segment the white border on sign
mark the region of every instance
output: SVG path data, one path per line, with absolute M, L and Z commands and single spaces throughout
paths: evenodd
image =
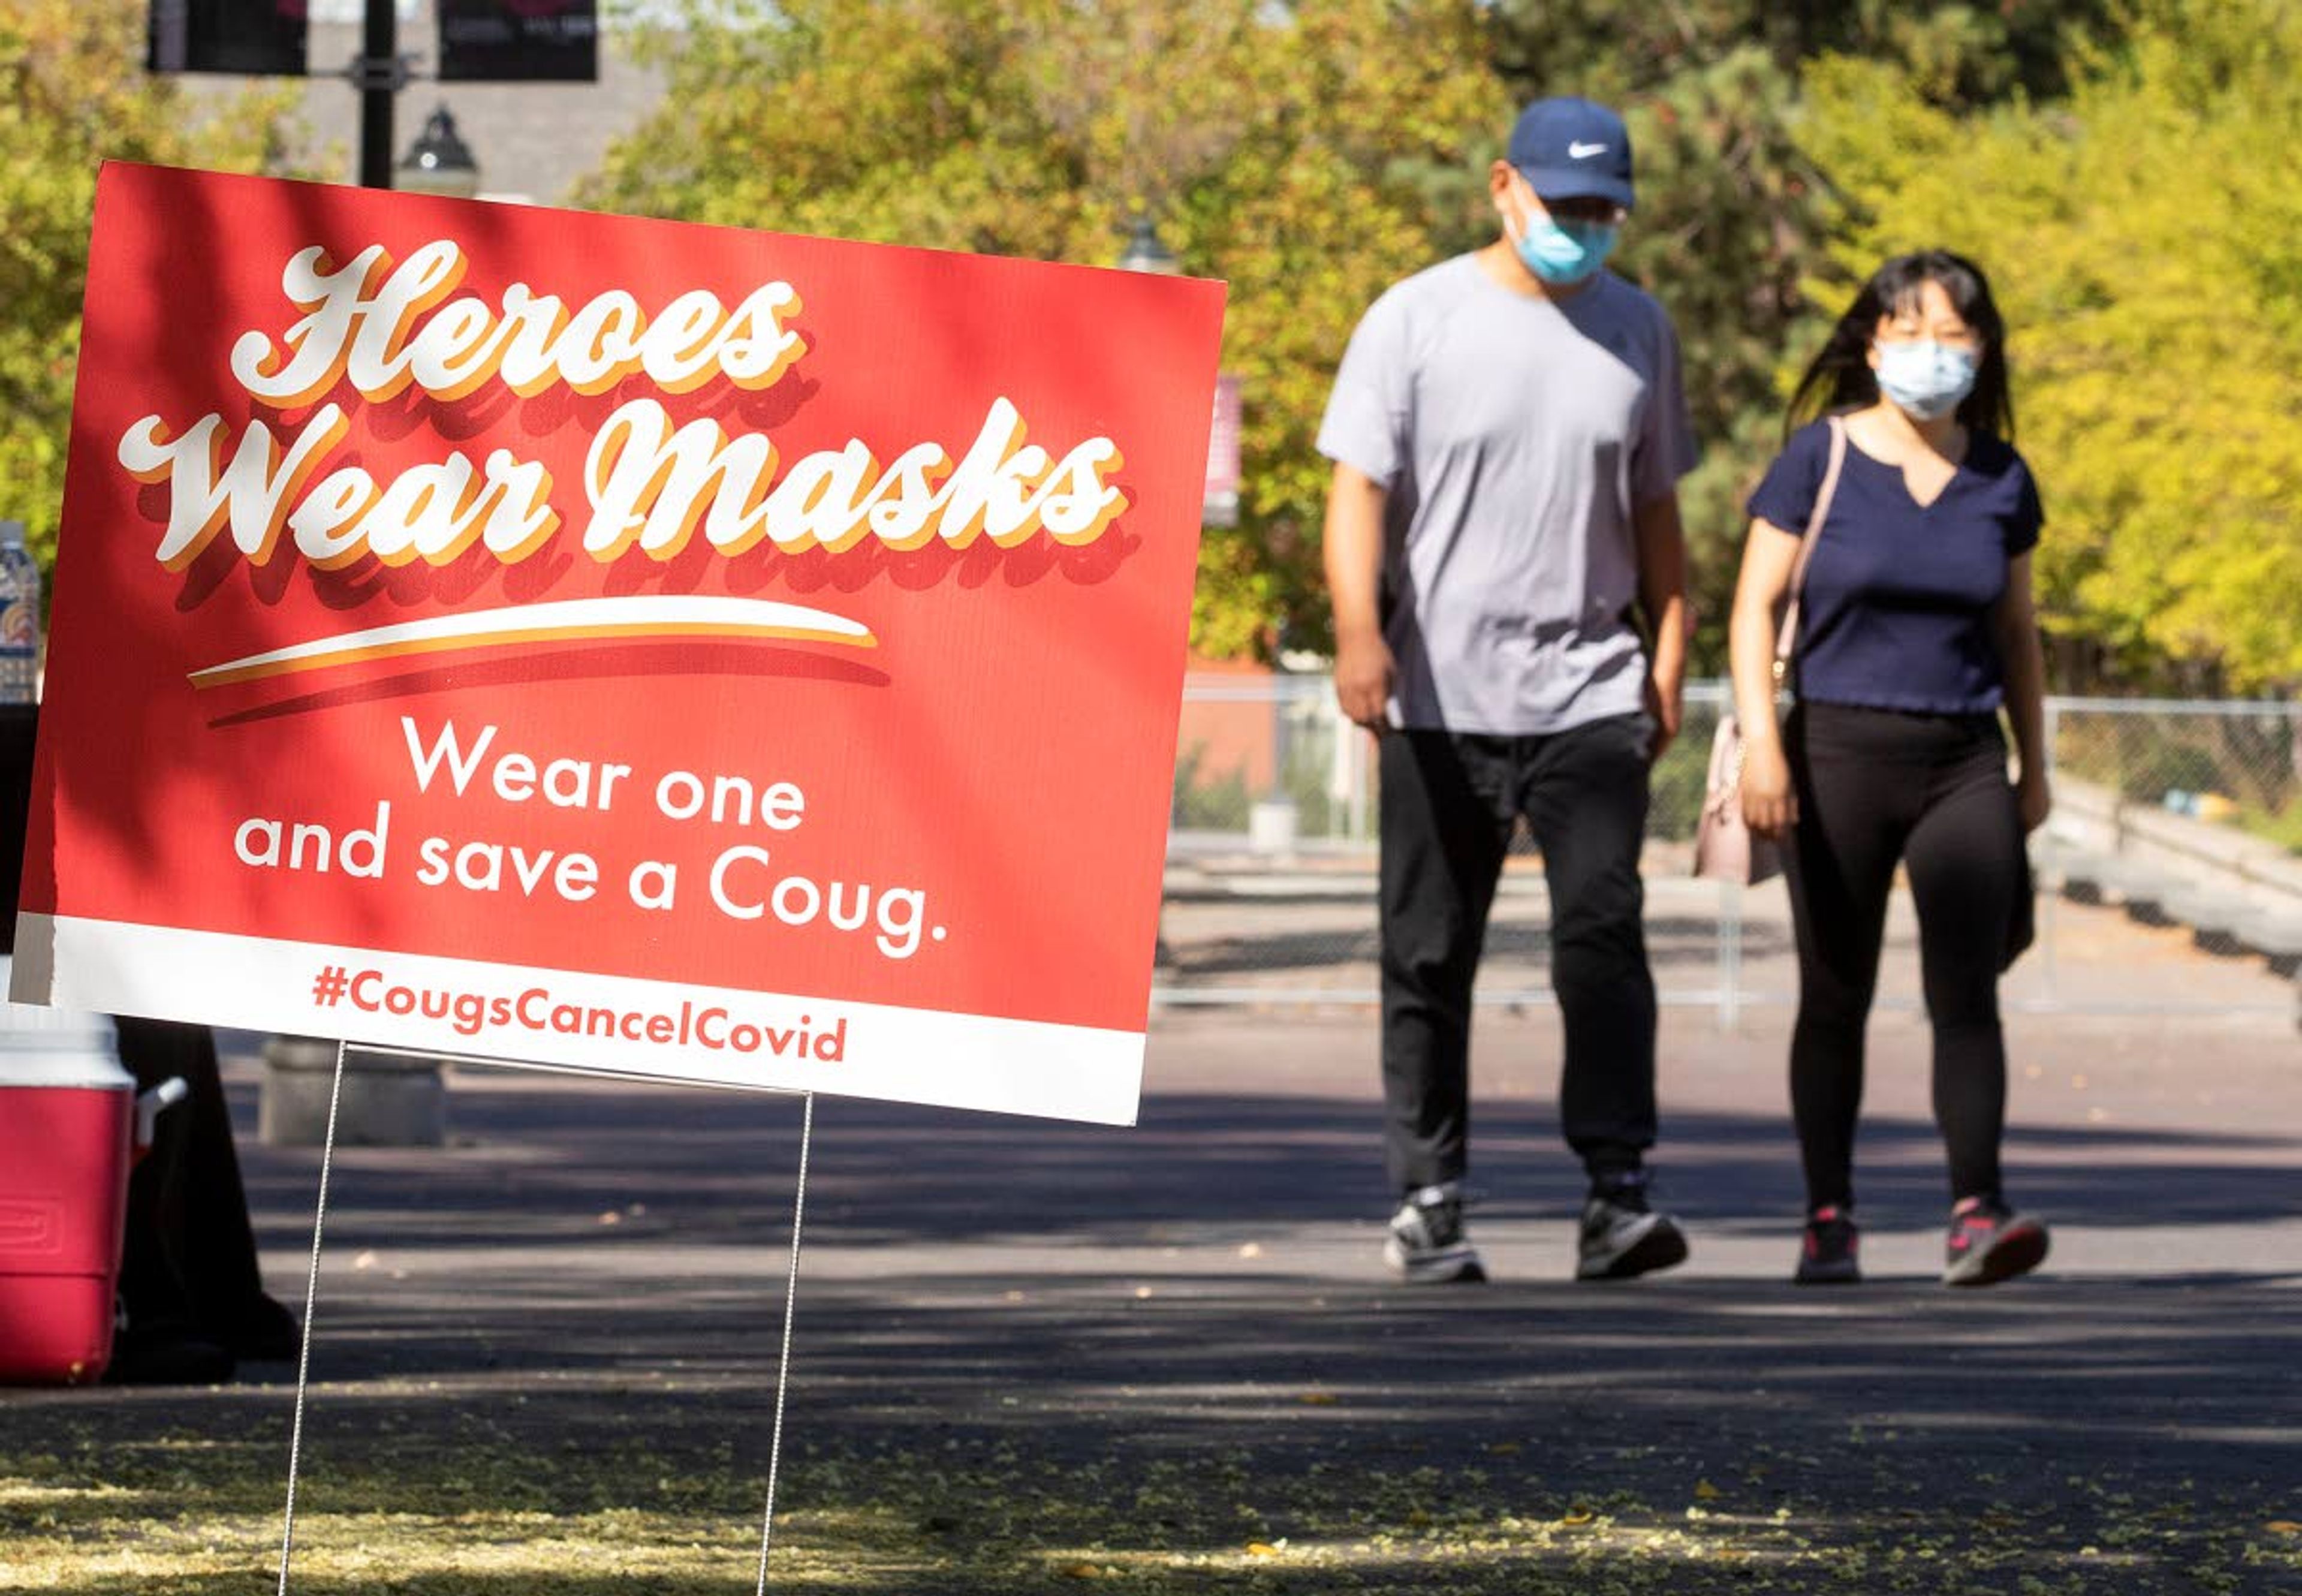
M 211 1023 L 517 1064 L 702 1084 L 852 1096 L 1118 1125 L 1136 1123 L 1146 1042 L 1145 1033 L 834 1000 L 29 912 L 19 915 L 13 1000 L 92 1012 L 198 1018 Z

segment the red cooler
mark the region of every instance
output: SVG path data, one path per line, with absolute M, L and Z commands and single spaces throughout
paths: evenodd
M 8 1004 L 0 1013 L 0 1382 L 73 1383 L 93 1381 L 103 1373 L 112 1352 L 114 1303 L 135 1116 L 135 1083 L 118 1061 L 115 1033 L 108 1017 Z M 0 991 L 4 991 L 6 961 L 0 958 Z

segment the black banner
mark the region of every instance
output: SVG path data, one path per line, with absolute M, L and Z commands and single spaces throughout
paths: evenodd
M 147 70 L 155 72 L 207 72 L 251 75 L 306 76 L 307 0 L 151 0 L 147 15 Z
M 438 0 L 440 80 L 596 81 L 598 27 L 596 0 Z

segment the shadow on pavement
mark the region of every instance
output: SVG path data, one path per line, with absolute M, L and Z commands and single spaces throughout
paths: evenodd
M 1531 1264 L 1485 1288 L 1402 1289 L 1380 1279 L 1374 1105 L 1324 1096 L 1154 1092 L 1138 1130 L 1110 1130 L 830 1100 L 819 1103 L 787 1424 L 787 1525 L 801 1559 L 775 1589 L 1001 1593 L 1072 1588 L 1059 1558 L 1162 1558 L 1148 1591 L 2132 1591 L 2273 1590 L 2291 1567 L 2253 1547 L 2264 1521 L 2290 1517 L 2302 1456 L 2297 1260 L 2241 1256 L 2247 1237 L 2283 1234 L 2294 1144 L 2279 1135 L 2101 1128 L 2021 1132 L 2026 1200 L 2114 1236 L 2186 1229 L 2220 1238 L 2197 1267 L 2042 1278 L 1993 1293 L 1947 1293 L 1923 1272 L 1886 1270 L 1860 1289 L 1801 1293 L 1774 1273 L 1795 1202 L 1788 1133 L 1773 1111 L 1672 1116 L 1668 1194 L 1697 1235 L 1696 1271 L 1624 1287 L 1574 1287 L 1555 1270 L 1578 1187 L 1547 1111 L 1504 1103 L 1477 1130 L 1495 1252 Z M 681 1574 L 677 1542 L 651 1546 L 657 1574 L 556 1577 L 555 1592 L 731 1589 L 773 1424 L 799 1113 L 794 1101 L 462 1071 L 448 1149 L 339 1149 L 315 1331 L 305 1466 L 316 1546 L 354 1546 L 378 1513 L 443 1538 L 476 1502 L 609 1525 L 629 1508 L 728 1541 L 720 1574 Z M 11 1399 L 11 1435 L 157 1492 L 229 1491 L 259 1521 L 284 1458 L 294 1372 L 276 1365 L 208 1391 L 42 1391 Z M 1866 1201 L 1928 1226 L 1939 1204 L 1939 1153 L 1930 1126 L 1887 1120 L 1868 1129 Z M 307 1248 L 317 1153 L 246 1147 L 248 1175 L 273 1275 Z M 861 1500 L 917 1564 L 822 1574 L 804 1558 L 849 1544 L 841 1512 Z M 1339 1548 L 1319 1575 L 1245 1561 L 1248 1540 Z M 391 1588 L 428 1596 L 498 1588 L 478 1570 L 397 1575 Z M 1699 1273 L 1705 1237 L 1729 1260 L 1764 1239 L 1767 1273 Z M 252 1588 L 245 1575 L 169 1583 L 199 1596 Z M 1895 1562 L 1923 1543 L 1953 1583 Z M 360 1582 L 324 1573 L 297 1588 L 346 1591 Z M 1578 1516 L 1609 1539 L 1577 1550 Z
M 1245 1244 L 1280 1226 L 1363 1223 L 1383 1216 L 1375 1106 L 1319 1097 L 1151 1094 L 1137 1128 L 1112 1129 L 825 1098 L 818 1103 L 808 1214 L 810 1247 L 835 1248 L 1007 1239 L 1036 1246 Z M 618 1218 L 620 1245 L 647 1235 L 766 1244 L 788 1231 L 800 1112 L 794 1101 L 695 1091 L 503 1083 L 504 1077 L 466 1071 L 453 1097 L 457 1146 L 448 1150 L 340 1149 L 332 1197 L 332 1246 L 491 1247 L 639 1201 L 645 1214 Z M 2295 1214 L 2293 1138 L 2235 1131 L 2017 1126 L 2008 1153 L 2024 1205 L 2096 1228 L 2235 1224 Z M 1796 1223 L 1794 1144 L 1782 1114 L 1668 1113 L 1659 1160 L 1669 1204 L 1695 1224 L 1777 1233 Z M 1475 1132 L 1483 1221 L 1565 1216 L 1580 1198 L 1579 1179 L 1548 1111 L 1506 1104 L 1480 1109 Z M 1928 1226 L 1945 1204 L 1937 1135 L 1929 1124 L 1878 1117 L 1863 1124 L 1861 1174 L 1865 1210 Z M 248 1177 L 267 1248 L 307 1245 L 316 1151 L 252 1155 Z M 2302 1264 L 2264 1260 L 2273 1274 Z

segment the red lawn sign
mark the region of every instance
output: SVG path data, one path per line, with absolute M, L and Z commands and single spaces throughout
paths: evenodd
M 1129 1123 L 1137 1104 L 1222 294 L 1212 282 L 117 164 L 100 181 L 16 962 L 17 999 L 586 1069 Z

